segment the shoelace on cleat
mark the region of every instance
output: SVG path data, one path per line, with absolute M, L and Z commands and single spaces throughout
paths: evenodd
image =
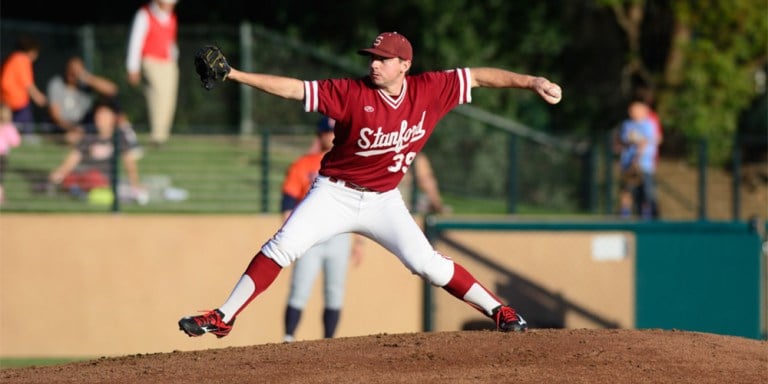
M 220 320 L 218 313 L 214 310 L 201 310 L 198 312 L 204 312 L 204 315 L 198 316 L 193 317 L 193 319 L 198 326 L 202 326 L 208 324 L 210 324 L 219 327 L 219 324 L 223 322 Z
M 507 323 L 514 322 L 518 320 L 516 313 L 511 307 L 506 306 L 502 306 L 499 310 L 497 314 L 496 322 L 497 328 L 503 323 Z

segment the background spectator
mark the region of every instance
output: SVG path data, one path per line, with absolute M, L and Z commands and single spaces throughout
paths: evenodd
M 407 205 L 412 212 L 425 214 L 436 213 L 447 213 L 452 210 L 443 204 L 438 182 L 435 176 L 427 155 L 421 151 L 415 158 L 410 170 L 405 174 L 398 187 Z M 414 177 L 416 184 L 416 193 L 415 200 L 413 195 L 414 191 Z
M 156 146 L 160 146 L 168 140 L 174 119 L 177 101 L 179 71 L 178 67 L 177 22 L 175 11 L 176 0 L 154 0 L 137 10 L 132 23 L 127 54 L 127 64 L 128 80 L 131 85 L 138 86 L 141 82 L 142 74 L 146 84 L 144 89 L 147 105 L 151 139 L 152 143 Z
M 637 90 L 637 99 L 645 103 L 648 108 L 648 117 L 654 125 L 657 139 L 657 146 L 659 146 L 663 143 L 664 133 L 660 118 L 656 110 L 656 99 L 653 90 L 649 87 L 642 87 Z M 660 151 L 657 151 L 656 158 L 657 162 Z
M 293 266 L 289 296 L 287 302 L 284 319 L 285 330 L 284 341 L 290 342 L 295 340 L 294 335 L 300 321 L 303 310 L 309 297 L 316 278 L 322 269 L 324 275 L 323 285 L 324 301 L 323 320 L 325 338 L 333 338 L 340 318 L 343 302 L 348 265 L 351 257 L 354 265 L 358 264 L 362 256 L 362 238 L 345 233 L 333 237 L 310 248 Z M 284 219 L 288 218 L 294 208 L 304 197 L 311 187 L 318 174 L 322 158 L 333 145 L 335 120 L 324 117 L 319 122 L 317 128 L 319 151 L 311 151 L 295 160 L 288 169 L 282 186 L 283 194 L 281 208 Z
M 648 108 L 648 117 L 654 125 L 656 136 L 656 143 L 657 149 L 655 157 L 655 163 L 654 168 L 658 166 L 661 149 L 661 146 L 664 140 L 664 130 L 659 116 L 656 110 L 656 101 L 654 93 L 650 87 L 643 87 L 638 90 L 638 98 L 646 104 Z M 660 209 L 658 201 L 658 198 L 654 198 L 651 202 L 652 217 L 656 218 L 660 218 Z
M 35 121 L 31 102 L 43 108 L 47 102 L 47 97 L 35 86 L 33 64 L 40 55 L 40 43 L 35 39 L 24 36 L 18 40 L 15 51 L 10 54 L 3 64 L 0 76 L 0 93 L 3 97 L 0 101 L 6 104 L 12 111 L 12 119 L 23 134 L 33 134 Z
M 649 106 L 641 101 L 632 101 L 628 108 L 628 118 L 622 124 L 618 136 L 618 142 L 620 150 L 621 181 L 620 204 L 620 215 L 625 218 L 629 217 L 633 211 L 645 219 L 653 219 L 653 201 L 655 201 L 655 185 L 654 181 L 656 164 L 657 142 L 656 128 L 649 116 Z
M 94 107 L 94 123 L 96 134 L 87 134 L 67 155 L 61 164 L 49 174 L 49 182 L 60 186 L 76 197 L 82 198 L 93 189 L 110 187 L 110 178 L 112 167 L 112 158 L 115 154 L 113 135 L 117 128 L 119 150 L 121 157 L 121 162 L 125 168 L 130 185 L 137 201 L 146 202 L 146 194 L 139 181 L 139 173 L 135 149 L 137 148 L 135 138 L 130 137 L 134 132 L 118 128 L 118 116 L 110 103 L 105 101 L 100 101 Z
M 82 59 L 77 56 L 72 56 L 67 60 L 63 74 L 56 75 L 50 79 L 47 89 L 49 104 L 48 111 L 56 133 L 64 133 L 67 142 L 73 144 L 78 142 L 85 132 L 85 127 L 93 127 L 93 113 L 92 109 L 94 94 L 117 103 L 118 86 L 107 78 L 90 73 L 86 68 Z
M 7 157 L 11 149 L 20 145 L 21 141 L 21 138 L 17 129 L 12 120 L 12 114 L 11 109 L 6 105 L 0 102 L 0 206 L 5 202 L 5 193 L 3 184 L 5 171 L 7 164 Z

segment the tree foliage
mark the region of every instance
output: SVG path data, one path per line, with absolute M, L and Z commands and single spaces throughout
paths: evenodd
M 670 2 L 646 0 L 598 0 L 601 5 L 611 9 L 627 40 L 627 56 L 623 72 L 623 84 L 627 84 L 628 76 L 640 79 L 642 85 L 657 88 L 657 106 L 667 131 L 681 134 L 690 141 L 704 139 L 717 145 L 710 146 L 711 161 L 718 164 L 727 161 L 741 112 L 758 96 L 755 91 L 755 73 L 766 65 L 766 48 L 768 44 L 768 19 L 766 1 L 737 0 L 679 1 Z M 658 40 L 643 39 L 643 34 L 659 34 L 658 28 L 662 29 L 662 39 L 670 43 L 661 57 L 656 57 L 656 63 L 651 62 L 654 58 L 642 55 L 642 44 L 658 44 Z M 653 8 L 662 9 L 662 15 L 657 15 L 655 20 L 645 20 L 646 10 Z M 670 20 L 669 26 L 661 25 L 660 20 Z M 632 93 L 634 88 L 624 86 L 624 90 Z
M 303 39 L 329 42 L 327 47 L 342 52 L 353 52 L 379 31 L 396 30 L 410 37 L 416 51 L 414 71 L 462 66 L 498 66 L 521 72 L 543 75 L 563 84 L 565 102 L 554 108 L 543 105 L 530 93 L 478 90 L 473 97 L 476 104 L 539 129 L 560 133 L 592 134 L 609 130 L 626 117 L 626 105 L 641 87 L 651 88 L 667 135 L 680 137 L 689 142 L 703 138 L 718 145 L 710 145 L 711 162 L 720 164 L 727 159 L 740 114 L 760 95 L 755 92 L 755 72 L 765 67 L 768 42 L 768 0 L 590 0 L 517 2 L 500 0 L 420 0 L 409 2 L 392 2 L 383 7 L 380 2 L 361 0 L 352 4 L 322 3 L 295 0 L 271 5 L 279 22 L 271 18 L 274 27 L 290 30 Z M 328 15 L 347 15 L 329 19 Z
M 550 0 L 528 1 L 486 0 L 419 0 L 383 3 L 379 1 L 331 2 L 292 0 L 259 3 L 255 9 L 252 2 L 232 1 L 225 7 L 214 7 L 201 0 L 183 0 L 177 7 L 181 26 L 203 23 L 234 26 L 243 21 L 249 21 L 358 61 L 355 51 L 381 31 L 398 31 L 410 37 L 416 51 L 414 71 L 462 66 L 498 66 L 516 71 L 544 75 L 563 84 L 564 102 L 555 107 L 544 105 L 528 92 L 476 91 L 475 98 L 477 105 L 542 130 L 586 135 L 610 129 L 626 116 L 625 105 L 638 86 L 651 86 L 656 92 L 656 102 L 667 133 L 691 140 L 702 138 L 721 144 L 730 143 L 741 112 L 762 95 L 755 92 L 755 72 L 768 66 L 768 0 Z M 30 18 L 35 21 L 81 24 L 88 23 L 128 24 L 137 4 L 90 2 L 76 15 L 65 15 L 37 0 L 23 3 L 3 2 L 3 19 Z M 728 145 L 717 145 L 711 153 L 713 162 L 720 162 L 728 155 Z
M 768 43 L 768 20 L 765 1 L 729 0 L 711 0 L 704 2 L 675 2 L 673 9 L 679 45 L 673 48 L 680 50 L 681 62 L 676 66 L 668 69 L 663 97 L 660 101 L 660 108 L 670 127 L 678 129 L 690 138 L 700 137 L 718 145 L 713 147 L 711 160 L 716 163 L 724 162 L 730 152 L 733 136 L 736 130 L 740 113 L 757 97 L 755 90 L 755 74 L 765 66 Z

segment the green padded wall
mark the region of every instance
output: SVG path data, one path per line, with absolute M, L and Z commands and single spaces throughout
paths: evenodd
M 748 230 L 745 225 L 723 225 L 714 230 L 710 228 L 700 228 L 692 222 L 686 231 L 673 232 L 657 231 L 637 231 L 636 283 L 636 327 L 689 330 L 747 337 L 757 339 L 761 338 L 761 241 L 757 234 Z

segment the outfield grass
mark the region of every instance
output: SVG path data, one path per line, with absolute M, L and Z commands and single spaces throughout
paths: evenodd
M 160 185 L 164 182 L 174 188 L 188 192 L 188 199 L 181 201 L 170 201 L 162 198 L 161 189 L 152 190 L 150 203 L 145 205 L 124 202 L 119 209 L 124 212 L 148 213 L 165 212 L 209 213 L 260 213 L 266 204 L 268 211 L 277 212 L 280 184 L 287 165 L 308 146 L 308 138 L 274 138 L 271 142 L 268 172 L 265 179 L 262 172 L 261 142 L 257 139 L 241 139 L 235 136 L 198 136 L 176 135 L 161 149 L 143 146 L 143 156 L 139 162 L 141 182 L 151 185 Z M 3 211 L 30 212 L 107 212 L 112 206 L 92 205 L 74 198 L 64 191 L 52 190 L 46 186 L 48 173 L 58 165 L 66 155 L 68 148 L 49 137 L 45 137 L 38 143 L 24 142 L 22 146 L 13 150 L 9 157 L 8 168 L 5 179 L 6 203 L 3 207 Z M 126 177 L 121 168 L 120 178 Z
M 139 162 L 141 180 L 150 190 L 150 202 L 144 206 L 131 202 L 121 202 L 118 208 L 123 213 L 209 213 L 222 214 L 277 213 L 279 208 L 280 188 L 287 167 L 296 157 L 305 152 L 313 139 L 313 135 L 270 135 L 267 160 L 262 156 L 263 148 L 260 136 L 244 138 L 232 135 L 179 135 L 172 136 L 171 140 L 162 148 L 143 146 L 143 156 Z M 24 212 L 89 213 L 111 212 L 112 205 L 96 205 L 74 198 L 64 191 L 47 186 L 47 174 L 63 160 L 69 148 L 54 138 L 45 136 L 36 142 L 25 139 L 21 147 L 15 148 L 10 153 L 5 177 L 6 201 L 1 210 L 7 212 Z M 453 214 L 506 214 L 506 200 L 452 195 L 449 191 L 443 191 L 444 203 L 451 206 Z M 175 189 L 187 192 L 188 198 L 181 201 L 171 201 L 163 198 L 161 185 L 169 185 Z M 548 212 L 522 205 L 517 207 L 517 214 L 561 214 L 565 212 Z M 147 142 L 148 137 L 139 135 L 140 142 Z M 119 177 L 124 180 L 125 174 L 121 168 Z
M 46 366 L 64 364 L 79 361 L 92 360 L 89 358 L 74 359 L 72 358 L 0 358 L 0 369 L 29 367 L 36 366 Z

